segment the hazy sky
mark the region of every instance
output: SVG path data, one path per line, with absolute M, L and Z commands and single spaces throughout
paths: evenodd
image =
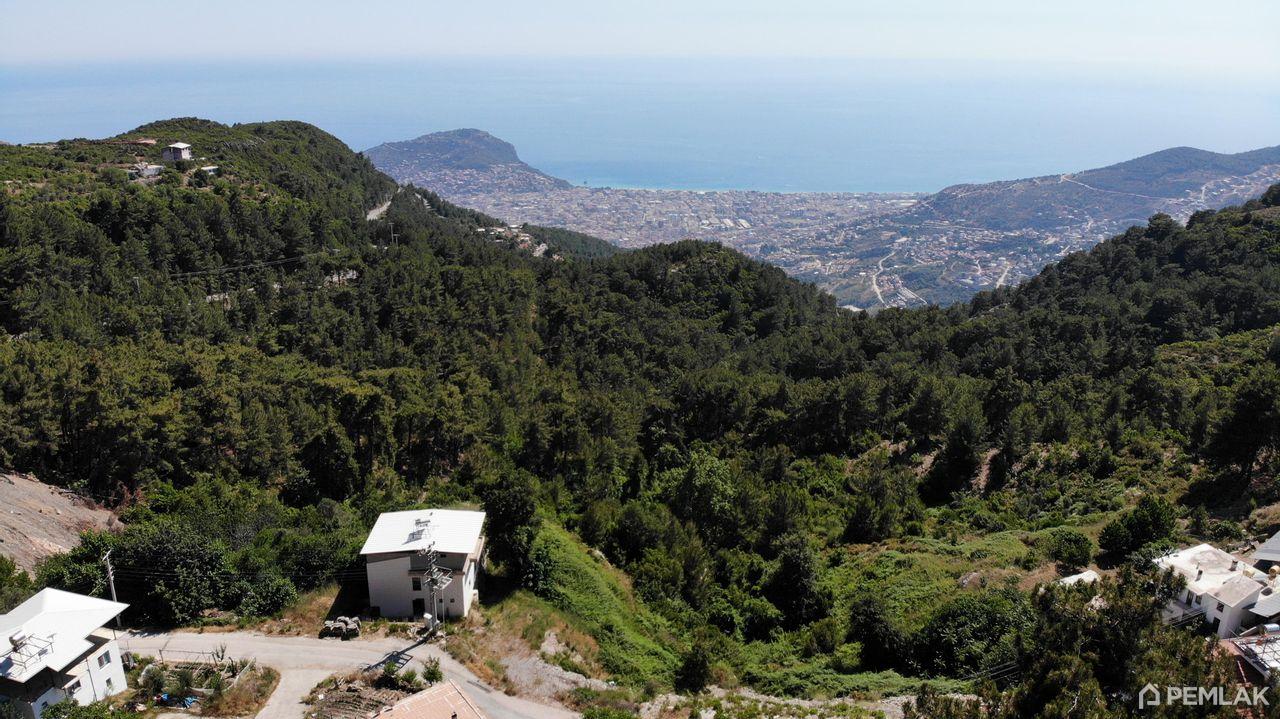
M 1280 72 L 1280 3 L 1275 0 L 1073 0 L 1067 3 L 1026 0 L 663 0 L 620 2 L 608 0 L 213 0 L 0 0 L 0 65 L 163 59 L 346 58 L 382 59 L 445 56 L 538 55 L 837 57 L 1072 62 L 1168 72 L 1186 70 L 1255 77 Z

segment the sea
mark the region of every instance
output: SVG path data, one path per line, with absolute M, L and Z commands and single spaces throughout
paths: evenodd
M 287 62 L 268 60 L 208 63 L 189 61 L 86 65 L 0 67 L 0 140 L 15 143 L 110 136 L 156 119 L 194 115 L 227 123 L 282 119 L 305 120 L 327 130 L 358 150 L 443 129 L 481 128 L 515 144 L 523 160 L 547 173 L 589 186 L 780 191 L 929 192 L 954 184 L 1054 174 L 1102 166 L 1169 147 L 1188 145 L 1224 153 L 1280 144 L 1280 83 L 1243 72 L 1231 77 L 1163 72 L 1120 72 L 1105 65 L 998 64 L 930 61 L 600 58 L 452 58 L 388 62 Z

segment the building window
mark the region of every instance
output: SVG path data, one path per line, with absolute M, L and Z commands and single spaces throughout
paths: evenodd
M 1221 613 L 1224 609 L 1224 604 L 1220 602 L 1217 605 L 1217 611 Z
M 449 601 L 451 604 L 455 602 L 455 598 L 450 597 Z
M 106 666 L 111 660 L 111 655 L 109 650 L 100 655 L 97 659 L 97 664 L 99 668 Z
M 73 696 L 80 691 L 81 687 L 81 682 L 77 679 L 67 686 L 64 691 L 70 696 Z
M 419 577 L 414 577 L 411 579 L 412 587 L 412 591 L 421 591 L 422 587 L 421 580 Z
M 114 692 L 113 679 L 109 677 L 105 681 L 105 687 L 108 694 Z
M 1197 605 L 1201 605 L 1202 603 L 1202 596 L 1200 595 L 1196 595 L 1195 598 L 1195 604 Z

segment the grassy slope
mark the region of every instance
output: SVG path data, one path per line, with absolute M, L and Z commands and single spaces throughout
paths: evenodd
M 622 572 L 593 557 L 585 545 L 568 531 L 556 526 L 545 526 L 536 542 L 546 548 L 553 562 L 550 585 L 544 602 L 562 615 L 570 625 L 594 637 L 598 645 L 598 660 L 600 665 L 620 680 L 634 684 L 653 679 L 669 681 L 676 664 L 676 658 L 671 649 L 673 641 L 666 623 L 647 609 L 632 593 L 629 581 Z
M 678 659 L 673 649 L 680 644 L 667 623 L 648 609 L 634 593 L 625 574 L 594 555 L 579 539 L 558 525 L 544 524 L 536 544 L 545 548 L 551 564 L 549 588 L 541 596 L 522 589 L 504 595 L 495 587 L 482 588 L 482 600 L 487 602 L 450 636 L 448 647 L 451 654 L 492 683 L 516 692 L 522 689 L 505 674 L 504 662 L 539 653 L 545 661 L 594 679 L 611 679 L 634 690 L 648 685 L 658 687 L 670 685 Z M 550 654 L 546 642 L 553 634 L 558 650 Z

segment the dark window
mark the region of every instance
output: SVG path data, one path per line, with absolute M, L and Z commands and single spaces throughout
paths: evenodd
M 412 591 L 421 591 L 422 588 L 421 579 L 415 576 L 412 580 Z

